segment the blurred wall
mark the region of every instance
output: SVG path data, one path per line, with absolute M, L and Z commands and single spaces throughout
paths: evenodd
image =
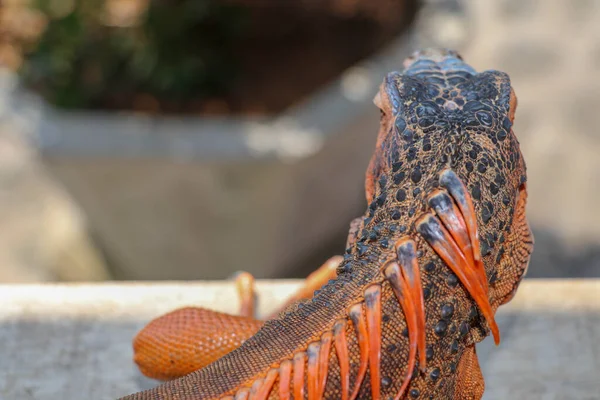
M 54 178 L 50 175 L 41 161 L 32 139 L 33 131 L 39 117 L 39 111 L 33 102 L 15 102 L 17 82 L 15 76 L 0 68 L 0 282 L 80 281 L 104 280 L 110 276 L 103 258 L 88 234 L 86 218 Z
M 410 35 L 413 47 L 436 46 L 455 48 L 478 70 L 497 69 L 510 73 L 519 101 L 515 129 L 528 165 L 529 216 L 536 238 L 536 246 L 529 272 L 530 277 L 549 276 L 579 277 L 600 276 L 600 214 L 595 209 L 600 183 L 599 171 L 600 135 L 600 79 L 600 2 L 585 0 L 427 0 Z M 43 167 L 29 139 L 30 121 L 36 116 L 24 110 L 8 109 L 6 100 L 15 84 L 13 78 L 4 75 L 0 90 L 0 197 L 2 223 L 0 230 L 0 280 L 102 279 L 108 276 L 105 263 L 88 237 L 85 217 Z M 340 231 L 288 273 L 292 276 L 303 276 L 329 256 L 343 252 L 347 221 L 340 221 Z M 362 157 L 367 158 L 373 147 L 366 146 Z M 362 205 L 356 209 L 357 216 L 365 210 Z M 373 141 L 377 132 L 373 125 Z

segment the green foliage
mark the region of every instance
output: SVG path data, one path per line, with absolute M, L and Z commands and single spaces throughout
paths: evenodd
M 38 41 L 28 49 L 20 73 L 25 83 L 39 92 L 50 102 L 63 108 L 115 108 L 130 107 L 132 100 L 141 94 L 176 107 L 192 100 L 198 101 L 223 94 L 228 90 L 236 74 L 236 62 L 232 49 L 233 42 L 244 33 L 246 17 L 243 10 L 218 0 L 150 0 L 133 22 L 122 24 L 107 11 L 107 3 L 103 0 L 37 0 L 35 6 L 48 16 L 48 25 Z M 62 5 L 57 11 L 57 3 Z

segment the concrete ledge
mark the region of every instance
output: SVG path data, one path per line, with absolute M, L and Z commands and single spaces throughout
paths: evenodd
M 111 399 L 157 384 L 140 376 L 131 360 L 131 337 L 150 319 L 174 308 L 187 305 L 200 305 L 226 312 L 235 312 L 238 304 L 234 288 L 228 282 L 170 282 L 166 283 L 132 283 L 49 285 L 0 285 L 0 399 Z M 514 301 L 500 309 L 498 320 L 502 333 L 502 345 L 496 349 L 489 338 L 477 347 L 487 386 L 484 399 L 599 399 L 600 380 L 596 377 L 600 364 L 600 280 L 529 280 L 523 283 Z M 300 281 L 259 281 L 258 286 L 260 297 L 259 312 L 263 315 L 273 309 L 298 285 Z

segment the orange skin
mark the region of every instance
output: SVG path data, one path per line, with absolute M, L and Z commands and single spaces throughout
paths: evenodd
M 154 320 L 135 340 L 136 361 L 145 374 L 164 379 L 191 372 L 152 389 L 125 397 L 129 400 L 187 399 L 310 399 L 481 399 L 485 387 L 474 346 L 491 333 L 498 344 L 501 335 L 493 317 L 498 307 L 513 297 L 526 270 L 534 242 L 525 216 L 526 194 L 525 164 L 512 128 L 517 102 L 507 74 L 496 71 L 476 72 L 452 51 L 427 50 L 416 53 L 404 62 L 405 71 L 388 73 L 374 101 L 382 115 L 375 151 L 367 170 L 365 188 L 369 205 L 363 217 L 352 222 L 345 256 L 330 259 L 278 315 L 264 323 L 245 317 L 234 317 L 199 309 L 184 309 Z M 248 286 L 240 285 L 246 315 L 252 307 Z

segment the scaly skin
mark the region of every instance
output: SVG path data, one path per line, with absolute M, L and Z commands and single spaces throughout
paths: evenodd
M 383 111 L 375 152 L 367 171 L 366 192 L 369 205 L 339 267 L 337 276 L 309 299 L 292 304 L 237 349 L 200 370 L 152 389 L 125 397 L 130 400 L 282 398 L 367 399 L 480 399 L 485 388 L 473 346 L 489 334 L 495 309 L 512 298 L 525 272 L 534 241 L 525 218 L 525 164 L 511 128 L 517 101 L 506 74 L 495 71 L 477 73 L 452 52 L 428 50 L 417 53 L 405 61 L 404 73 L 392 72 L 385 79 L 374 102 Z M 428 201 L 435 193 L 450 200 L 451 210 L 446 214 Z M 460 189 L 467 188 L 461 204 Z M 445 259 L 443 246 L 451 247 Z

